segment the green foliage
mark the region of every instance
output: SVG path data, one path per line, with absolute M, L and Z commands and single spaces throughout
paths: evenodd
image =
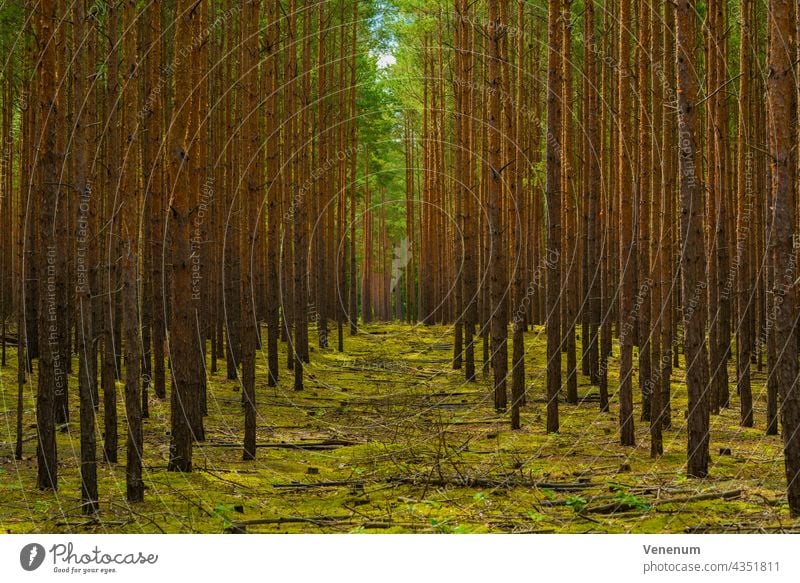
M 532 511 L 528 511 L 526 515 L 532 522 L 536 523 L 541 522 L 547 520 L 547 516 L 543 514 L 536 512 Z
M 567 497 L 565 504 L 570 507 L 576 512 L 580 512 L 587 505 L 587 501 L 584 497 L 577 495 L 571 495 Z
M 488 502 L 488 497 L 482 492 L 477 492 L 473 497 L 473 501 L 480 503 L 485 503 L 484 504 Z
M 213 515 L 221 519 L 223 524 L 224 529 L 231 526 L 232 522 L 229 516 L 230 513 L 234 512 L 234 509 L 232 505 L 223 504 L 219 504 L 214 507 L 213 511 Z
M 652 507 L 645 499 L 628 493 L 621 490 L 617 492 L 614 500 L 624 507 L 639 510 L 649 511 Z
M 470 531 L 464 526 L 457 524 L 452 526 L 446 521 L 441 521 L 431 517 L 430 522 L 431 526 L 436 532 L 444 534 L 464 534 Z

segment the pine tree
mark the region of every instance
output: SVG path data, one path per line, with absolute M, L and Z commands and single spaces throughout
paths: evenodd
M 708 385 L 708 355 L 705 338 L 706 314 L 704 307 L 705 287 L 705 243 L 702 223 L 703 213 L 702 187 L 700 183 L 697 141 L 698 131 L 697 94 L 697 81 L 693 69 L 695 65 L 696 9 L 694 0 L 679 0 L 676 10 L 677 74 L 679 146 L 679 182 L 681 202 L 681 238 L 682 300 L 684 319 L 684 347 L 687 365 L 686 378 L 689 398 L 688 409 L 688 462 L 687 475 L 700 478 L 707 476 L 709 459 L 709 403 L 706 393 Z

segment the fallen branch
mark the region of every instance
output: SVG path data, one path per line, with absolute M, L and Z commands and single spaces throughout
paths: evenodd
M 490 488 L 503 488 L 526 487 L 564 491 L 573 491 L 593 488 L 598 485 L 588 482 L 573 482 L 569 483 L 549 482 L 539 482 L 514 477 L 502 478 L 465 477 L 461 478 L 429 478 L 425 476 L 416 477 L 396 476 L 392 476 L 379 480 L 375 480 L 374 483 L 381 483 L 420 485 L 442 487 L 452 486 L 459 487 Z M 307 489 L 359 485 L 364 485 L 368 482 L 362 480 L 342 480 L 338 481 L 306 482 L 275 483 L 272 487 L 280 489 Z
M 742 490 L 739 489 L 720 493 L 714 492 L 685 497 L 679 497 L 652 502 L 649 507 L 653 508 L 671 504 L 679 504 L 718 499 L 722 499 L 727 500 L 737 498 L 741 496 Z M 603 505 L 592 507 L 586 507 L 582 509 L 581 514 L 595 513 L 596 514 L 614 514 L 626 512 L 642 511 L 641 505 L 619 501 Z
M 296 516 L 279 517 L 249 520 L 232 523 L 232 527 L 239 528 L 250 526 L 261 525 L 279 524 L 302 523 L 320 524 L 341 522 L 347 520 L 352 520 L 352 515 L 338 515 L 326 516 L 310 516 L 306 517 Z
M 80 528 L 94 526 L 124 526 L 130 523 L 130 520 L 125 520 L 111 521 L 95 519 L 91 519 L 86 521 L 77 523 L 73 522 L 56 522 L 54 526 L 59 527 Z
M 423 484 L 429 486 L 445 487 L 450 486 L 484 488 L 499 488 L 530 487 L 544 489 L 567 491 L 583 490 L 592 488 L 597 486 L 589 482 L 560 483 L 556 482 L 538 482 L 530 480 L 511 477 L 507 478 L 497 479 L 465 476 L 460 478 L 431 479 L 408 477 L 394 477 L 387 480 L 394 483 L 407 484 Z
M 660 506 L 668 504 L 681 503 L 685 503 L 718 499 L 722 499 L 726 500 L 735 499 L 741 497 L 743 490 L 739 489 L 718 493 L 713 492 L 700 494 L 692 496 L 667 499 L 656 502 L 654 505 Z
M 333 480 L 331 481 L 307 482 L 273 483 L 273 488 L 280 489 L 299 490 L 321 488 L 360 485 L 364 485 L 364 480 Z
M 763 526 L 756 524 L 749 525 L 747 524 L 738 524 L 734 525 L 726 524 L 720 525 L 690 526 L 684 529 L 684 533 L 691 534 L 720 533 L 740 533 L 744 534 L 755 533 L 761 534 L 766 533 L 795 534 L 800 533 L 800 529 L 789 525 L 767 525 Z
M 336 449 L 349 446 L 362 445 L 362 443 L 354 441 L 332 439 L 316 442 L 287 442 L 257 443 L 256 448 L 281 449 L 294 449 L 308 451 L 319 451 Z M 200 444 L 203 447 L 241 448 L 243 444 L 232 442 L 207 442 Z

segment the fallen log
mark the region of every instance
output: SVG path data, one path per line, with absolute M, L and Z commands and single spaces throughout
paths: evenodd
M 310 523 L 315 524 L 340 522 L 353 519 L 353 515 L 335 515 L 309 516 L 305 517 L 299 516 L 291 516 L 238 521 L 231 525 L 235 527 L 243 527 L 259 525 L 285 524 L 296 523 Z
M 513 477 L 505 478 L 489 478 L 477 477 L 431 478 L 426 475 L 417 477 L 409 476 L 392 476 L 372 481 L 372 483 L 383 483 L 445 487 L 449 486 L 483 488 L 504 488 L 525 487 L 547 489 L 558 491 L 575 491 L 593 488 L 598 485 L 590 482 L 572 482 L 568 483 L 552 482 L 541 482 Z M 369 482 L 362 480 L 342 480 L 338 481 L 277 483 L 272 486 L 279 489 L 306 489 L 360 485 L 365 485 Z
M 739 489 L 730 491 L 705 493 L 692 496 L 672 498 L 653 502 L 650 506 L 652 508 L 659 507 L 671 504 L 678 504 L 719 499 L 729 500 L 737 498 L 741 496 L 742 490 Z M 592 507 L 588 506 L 582 509 L 580 513 L 585 514 L 591 513 L 598 514 L 614 514 L 642 510 L 641 506 L 620 500 L 616 502 Z
M 337 440 L 333 439 L 316 442 L 281 442 L 259 443 L 255 444 L 257 448 L 277 449 L 294 449 L 308 451 L 319 451 L 336 449 L 349 446 L 362 445 L 360 442 L 345 440 Z M 232 442 L 207 442 L 199 444 L 202 447 L 241 448 L 243 444 Z
M 429 530 L 433 527 L 428 523 L 416 522 L 400 522 L 373 520 L 361 521 L 349 516 L 339 518 L 335 517 L 315 517 L 282 517 L 267 519 L 259 519 L 233 523 L 224 530 L 228 534 L 248 534 L 248 526 L 271 525 L 298 523 L 312 524 L 316 526 L 355 526 L 365 529 L 386 529 L 398 527 L 414 530 Z
M 328 480 L 330 481 L 310 482 L 301 482 L 279 483 L 272 484 L 273 488 L 279 489 L 298 490 L 319 488 L 334 487 L 360 485 L 364 485 L 364 480 Z
M 730 500 L 741 497 L 743 490 L 739 489 L 718 493 L 713 492 L 684 497 L 678 497 L 659 501 L 654 504 L 654 506 L 660 506 L 668 504 L 681 503 L 685 503 L 718 499 Z

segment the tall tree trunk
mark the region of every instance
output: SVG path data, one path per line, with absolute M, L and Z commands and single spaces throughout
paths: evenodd
M 650 267 L 650 208 L 652 195 L 651 184 L 651 143 L 653 130 L 650 109 L 649 70 L 652 66 L 652 56 L 649 50 L 651 33 L 650 28 L 650 1 L 638 0 L 638 36 L 636 45 L 637 63 L 637 81 L 639 128 L 637 191 L 638 213 L 638 237 L 636 243 L 638 293 L 636 301 L 640 307 L 638 313 L 639 365 L 639 383 L 642 399 L 641 420 L 649 422 L 651 415 L 651 392 L 652 378 L 651 355 L 652 346 L 651 337 L 651 307 L 652 281 Z
M 358 112 L 356 96 L 357 76 L 357 47 L 359 12 L 359 1 L 353 1 L 352 30 L 351 34 L 350 65 L 349 109 L 350 113 L 350 146 L 355 149 L 350 162 L 350 235 L 349 242 L 350 248 L 349 257 L 350 261 L 349 270 L 349 294 L 348 309 L 351 335 L 356 335 L 358 330 L 358 293 L 357 289 L 358 275 L 356 251 L 356 215 L 357 197 L 358 139 L 357 126 Z
M 633 162 L 630 141 L 634 133 L 630 117 L 633 73 L 630 66 L 630 56 L 632 31 L 631 0 L 619 0 L 619 35 L 618 108 L 619 116 L 618 131 L 619 159 L 618 168 L 619 182 L 618 186 L 619 230 L 619 315 L 624 321 L 619 333 L 620 355 L 619 373 L 620 377 L 619 397 L 620 401 L 620 440 L 622 445 L 629 446 L 635 445 L 633 409 L 633 348 L 636 322 L 634 308 L 636 298 L 635 283 L 634 242 L 633 224 L 632 181 Z
M 548 264 L 546 298 L 547 360 L 547 433 L 559 432 L 558 402 L 561 385 L 561 334 L 560 317 L 561 271 L 560 267 L 561 225 L 561 152 L 560 148 L 561 126 L 561 101 L 559 92 L 561 65 L 561 38 L 559 22 L 560 7 L 558 2 L 550 1 L 548 12 L 547 138 L 546 145 L 546 198 L 548 221 L 547 244 L 547 258 Z
M 501 41 L 507 33 L 504 17 L 507 10 L 505 0 L 489 3 L 489 32 L 488 73 L 487 78 L 489 98 L 487 110 L 488 114 L 489 150 L 488 213 L 491 256 L 489 264 L 490 290 L 492 307 L 491 318 L 492 364 L 495 410 L 505 411 L 507 401 L 506 382 L 508 362 L 507 351 L 507 307 L 508 275 L 506 267 L 506 244 L 502 212 L 505 197 L 502 173 L 505 166 L 501 113 L 502 69 Z
M 95 67 L 94 61 L 89 59 L 90 49 L 88 45 L 97 37 L 89 34 L 84 0 L 76 0 L 72 6 L 73 36 L 77 57 L 72 76 L 75 110 L 75 118 L 73 131 L 75 166 L 74 185 L 78 196 L 76 240 L 77 247 L 76 262 L 77 277 L 75 295 L 78 336 L 78 382 L 80 413 L 81 462 L 80 466 L 82 512 L 87 515 L 95 514 L 99 510 L 98 501 L 95 413 L 97 388 L 97 357 L 93 309 L 93 274 L 96 259 L 95 220 L 97 197 L 93 195 L 93 169 L 87 156 L 95 144 L 91 143 L 89 133 L 95 117 L 95 105 L 93 88 L 85 81 L 89 78 L 89 67 Z
M 678 278 L 673 259 L 676 253 L 675 200 L 678 150 L 676 125 L 677 105 L 677 95 L 674 90 L 675 48 L 674 26 L 675 20 L 675 4 L 664 1 L 664 48 L 661 73 L 659 83 L 669 95 L 667 101 L 673 104 L 675 113 L 663 116 L 662 125 L 663 130 L 662 199 L 662 239 L 664 243 L 664 250 L 661 268 L 661 281 L 664 286 L 663 295 L 661 331 L 662 360 L 661 386 L 662 426 L 665 430 L 671 426 L 671 393 L 672 357 L 677 354 L 674 329 L 674 297 L 679 294 L 674 293 L 677 286 L 672 284 Z
M 715 232 L 717 262 L 717 279 L 721 288 L 719 296 L 719 310 L 716 324 L 719 348 L 719 365 L 716 371 L 717 379 L 717 399 L 716 408 L 729 406 L 729 390 L 728 361 L 730 357 L 730 318 L 730 298 L 734 279 L 729 277 L 730 267 L 728 235 L 729 212 L 728 205 L 730 188 L 727 164 L 729 122 L 728 117 L 727 94 L 722 88 L 727 86 L 727 40 L 725 32 L 727 28 L 725 3 L 720 2 L 713 5 L 714 39 L 714 57 L 716 72 L 715 94 L 712 99 L 715 111 L 713 139 L 715 143 L 715 159 L 708 162 L 714 164 L 717 186 L 715 190 L 716 202 L 716 216 L 712 218 Z
M 32 140 L 30 129 L 33 108 L 29 104 L 21 113 L 20 161 L 19 166 L 20 177 L 17 192 L 17 227 L 16 231 L 18 276 L 16 293 L 17 301 L 17 395 L 15 460 L 23 460 L 23 430 L 24 388 L 28 368 L 27 355 L 29 342 L 26 318 L 29 298 L 26 297 L 26 292 L 29 288 L 26 281 L 31 268 L 30 261 L 26 261 L 27 230 L 32 230 L 29 217 L 34 181 L 31 166 L 30 148 Z M 28 42 L 30 48 L 25 51 L 22 63 L 30 63 L 33 51 L 33 43 Z M 34 84 L 35 79 L 26 81 L 22 88 L 32 97 L 30 89 Z M 29 17 L 24 33 L 28 36 L 33 25 Z M 25 14 L 30 15 L 29 6 L 26 5 Z
M 136 114 L 139 110 L 137 14 L 136 0 L 125 0 L 123 7 L 123 62 L 124 84 L 122 90 L 122 114 L 123 134 L 125 142 L 121 186 L 122 201 L 120 234 L 122 245 L 121 282 L 125 368 L 125 404 L 127 427 L 126 458 L 126 499 L 130 502 L 142 502 L 144 495 L 144 484 L 142 480 L 142 454 L 143 442 L 140 386 L 141 366 L 141 344 L 137 292 L 137 276 L 139 259 L 138 222 L 138 141 L 139 135 Z
M 112 3 L 109 7 L 106 34 L 109 46 L 106 97 L 105 101 L 108 131 L 106 135 L 105 156 L 107 173 L 105 183 L 105 210 L 108 234 L 106 238 L 104 269 L 104 281 L 103 290 L 105 297 L 102 307 L 103 321 L 103 342 L 101 380 L 103 397 L 104 435 L 104 457 L 110 463 L 116 463 L 118 459 L 117 396 L 116 387 L 117 368 L 116 359 L 117 344 L 114 332 L 115 328 L 115 304 L 117 292 L 117 270 L 118 248 L 117 244 L 118 206 L 115 194 L 118 188 L 120 178 L 119 165 L 122 155 L 119 125 L 112 120 L 118 107 L 119 89 L 118 27 L 120 18 L 116 5 Z
M 525 317 L 525 296 L 524 259 L 523 250 L 525 246 L 523 225 L 526 215 L 526 207 L 525 203 L 527 192 L 523 190 L 524 157 L 520 142 L 522 138 L 522 105 L 524 81 L 524 4 L 522 0 L 517 1 L 517 24 L 519 28 L 516 40 L 516 64 L 517 78 L 516 95 L 517 107 L 515 111 L 513 145 L 511 154 L 514 158 L 514 172 L 512 177 L 514 182 L 513 198 L 514 206 L 512 218 L 514 239 L 513 282 L 513 296 L 514 314 L 512 319 L 513 335 L 512 376 L 512 429 L 520 429 L 520 407 L 524 403 L 525 383 L 524 343 Z
M 69 206 L 72 198 L 68 193 L 70 159 L 67 150 L 69 115 L 69 87 L 66 81 L 67 73 L 67 55 L 69 50 L 66 31 L 68 20 L 66 0 L 56 0 L 59 19 L 53 41 L 56 45 L 57 56 L 55 73 L 57 86 L 53 89 L 57 95 L 58 107 L 51 112 L 52 117 L 50 121 L 56 125 L 56 155 L 59 161 L 55 179 L 58 186 L 58 194 L 56 200 L 54 231 L 46 237 L 47 247 L 53 249 L 55 260 L 55 292 L 54 301 L 50 303 L 51 309 L 55 307 L 55 314 L 49 314 L 51 324 L 55 324 L 57 336 L 57 348 L 53 351 L 54 365 L 55 399 L 55 419 L 57 425 L 66 424 L 70 421 L 69 408 L 69 374 L 71 370 L 70 333 L 70 304 L 67 290 L 70 273 L 68 234 L 72 223 L 72 218 Z M 49 342 L 53 343 L 54 339 L 51 333 Z
M 257 221 L 261 190 L 258 165 L 253 162 L 260 147 L 258 131 L 258 106 L 260 95 L 258 84 L 259 40 L 257 25 L 259 21 L 259 0 L 249 0 L 240 12 L 240 25 L 242 33 L 241 60 L 244 77 L 242 81 L 245 99 L 244 109 L 247 113 L 244 124 L 244 138 L 242 142 L 246 162 L 243 180 L 247 187 L 243 194 L 243 235 L 241 247 L 241 296 L 242 316 L 241 356 L 244 418 L 244 441 L 243 460 L 254 460 L 256 453 L 256 406 L 255 383 L 255 361 L 257 326 L 257 314 L 255 308 L 255 288 L 254 265 L 256 258 L 258 228 Z
M 740 50 L 739 54 L 740 70 L 738 114 L 737 175 L 737 245 L 736 249 L 738 270 L 737 285 L 737 311 L 739 320 L 736 343 L 737 389 L 740 402 L 740 424 L 744 427 L 753 427 L 753 412 L 750 365 L 753 357 L 755 310 L 753 278 L 753 267 L 750 263 L 750 252 L 755 233 L 751 233 L 755 207 L 752 174 L 755 170 L 751 145 L 754 140 L 750 99 L 753 70 L 752 57 L 753 47 L 751 13 L 753 3 L 746 0 L 741 1 Z
M 796 3 L 785 0 L 770 0 L 768 14 L 769 38 L 767 90 L 769 153 L 773 210 L 771 222 L 770 252 L 774 270 L 773 284 L 774 308 L 773 314 L 776 357 L 774 372 L 780 400 L 780 409 L 788 502 L 792 516 L 800 516 L 800 389 L 798 385 L 798 367 L 795 336 L 797 264 L 793 245 L 797 181 L 797 154 L 794 146 L 797 135 L 797 91 L 795 83 L 796 38 L 795 17 Z
M 306 204 L 305 193 L 301 192 L 300 177 L 305 161 L 303 140 L 305 128 L 301 121 L 295 120 L 293 127 L 293 149 L 290 153 L 292 158 L 293 174 L 291 193 L 293 197 L 292 204 L 294 259 L 294 330 L 295 334 L 293 347 L 294 357 L 294 390 L 303 390 L 303 377 L 304 347 L 307 343 L 307 305 L 308 301 L 307 272 Z M 296 46 L 294 42 L 288 59 L 295 61 L 292 77 L 288 80 L 291 84 L 290 99 L 299 103 L 297 87 Z M 289 18 L 290 38 L 296 39 L 296 4 L 291 0 Z M 309 49 L 310 39 L 306 37 L 303 47 L 304 65 Z M 308 13 L 304 11 L 304 24 L 311 22 Z M 304 26 L 304 32 L 309 29 Z M 305 111 L 301 106 L 300 112 Z
M 698 156 L 697 139 L 698 129 L 696 61 L 694 51 L 696 35 L 696 8 L 694 0 L 679 0 L 676 11 L 678 115 L 680 157 L 681 235 L 682 303 L 684 318 L 684 347 L 687 364 L 686 380 L 688 392 L 688 476 L 701 478 L 707 476 L 709 459 L 709 404 L 706 392 L 708 388 L 708 356 L 705 338 L 706 313 L 703 305 L 705 293 L 705 245 L 703 229 L 703 194 L 697 162 Z
M 577 235 L 576 206 L 574 191 L 575 177 L 573 159 L 573 123 L 572 58 L 572 34 L 571 11 L 572 0 L 562 0 L 562 59 L 561 97 L 562 101 L 562 137 L 560 145 L 561 157 L 561 167 L 562 211 L 563 221 L 562 242 L 565 255 L 565 270 L 562 277 L 563 293 L 563 302 L 561 307 L 562 321 L 562 349 L 566 354 L 566 401 L 571 404 L 578 404 L 577 385 L 577 365 L 575 331 L 577 316 L 577 307 L 579 252 Z
M 148 88 L 143 111 L 146 115 L 145 122 L 147 130 L 145 139 L 149 140 L 149 150 L 153 167 L 144 166 L 148 176 L 146 183 L 152 211 L 150 214 L 152 223 L 150 247 L 152 275 L 152 298 L 153 387 L 155 396 L 160 399 L 166 399 L 165 348 L 166 326 L 166 316 L 165 303 L 168 296 L 165 277 L 166 243 L 164 237 L 164 220 L 165 216 L 163 183 L 164 177 L 164 156 L 162 132 L 163 102 L 162 91 L 158 89 L 161 76 L 162 49 L 161 18 L 162 1 L 153 1 L 148 4 L 146 26 L 150 27 L 149 37 L 151 41 L 148 56 Z
M 651 207 L 653 244 L 651 248 L 655 251 L 652 257 L 651 269 L 653 284 L 651 299 L 651 327 L 650 331 L 652 374 L 647 389 L 650 394 L 650 431 L 651 441 L 650 454 L 653 458 L 663 455 L 662 391 L 661 387 L 664 359 L 662 329 L 664 318 L 670 314 L 664 311 L 664 291 L 669 285 L 666 272 L 669 259 L 664 248 L 664 226 L 667 221 L 663 199 L 663 176 L 662 169 L 665 165 L 663 131 L 663 109 L 658 105 L 666 102 L 666 93 L 664 85 L 661 81 L 664 72 L 662 68 L 663 60 L 662 7 L 664 3 L 659 0 L 653 3 L 644 16 L 650 20 L 650 41 L 649 48 L 652 64 L 648 72 L 651 84 L 650 95 L 652 106 L 652 155 L 650 160 L 651 180 Z
M 279 374 L 278 340 L 280 335 L 279 322 L 279 276 L 278 261 L 280 246 L 279 230 L 280 226 L 280 208 L 279 203 L 282 186 L 280 167 L 280 125 L 278 120 L 279 114 L 279 59 L 278 46 L 279 40 L 278 17 L 280 6 L 278 0 L 267 0 L 264 66 L 266 70 L 265 75 L 268 85 L 264 90 L 267 96 L 265 106 L 266 119 L 267 181 L 267 338 L 268 364 L 268 386 L 277 386 Z
M 56 146 L 58 108 L 62 106 L 58 98 L 56 75 L 57 60 L 56 35 L 59 19 L 56 2 L 51 2 L 33 11 L 37 15 L 35 31 L 41 48 L 38 60 L 37 75 L 38 118 L 42 129 L 36 144 L 36 166 L 39 199 L 38 246 L 38 341 L 39 349 L 38 372 L 38 385 L 36 401 L 37 451 L 37 473 L 39 489 L 57 489 L 58 479 L 58 462 L 55 429 L 56 416 L 55 389 L 55 361 L 58 353 L 57 310 L 55 303 L 56 255 L 59 251 L 47 243 L 53 240 L 56 218 L 55 210 L 58 193 L 58 170 L 60 162 Z
M 169 343 L 172 376 L 170 454 L 168 467 L 170 471 L 188 472 L 192 471 L 192 445 L 193 437 L 191 423 L 194 400 L 198 398 L 200 391 L 200 370 L 203 366 L 196 343 L 197 336 L 195 307 L 192 301 L 191 216 L 190 196 L 191 182 L 189 162 L 195 149 L 192 145 L 193 131 L 191 67 L 199 65 L 191 58 L 186 62 L 180 52 L 190 45 L 195 22 L 200 14 L 192 0 L 179 0 L 176 7 L 174 59 L 176 63 L 174 99 L 172 107 L 173 118 L 169 126 L 167 140 L 169 156 L 170 228 L 170 241 L 172 261 L 172 295 Z
M 586 135 L 584 184 L 587 225 L 586 246 L 585 250 L 587 269 L 585 296 L 588 325 L 588 337 L 583 336 L 583 342 L 587 373 L 592 384 L 599 384 L 599 330 L 601 314 L 601 272 L 599 248 L 600 214 L 599 201 L 601 194 L 601 138 L 598 116 L 601 109 L 597 55 L 593 50 L 587 50 L 584 57 L 585 79 L 584 85 L 586 109 L 587 129 Z M 594 0 L 586 0 L 585 7 L 584 38 L 596 44 L 595 25 Z

